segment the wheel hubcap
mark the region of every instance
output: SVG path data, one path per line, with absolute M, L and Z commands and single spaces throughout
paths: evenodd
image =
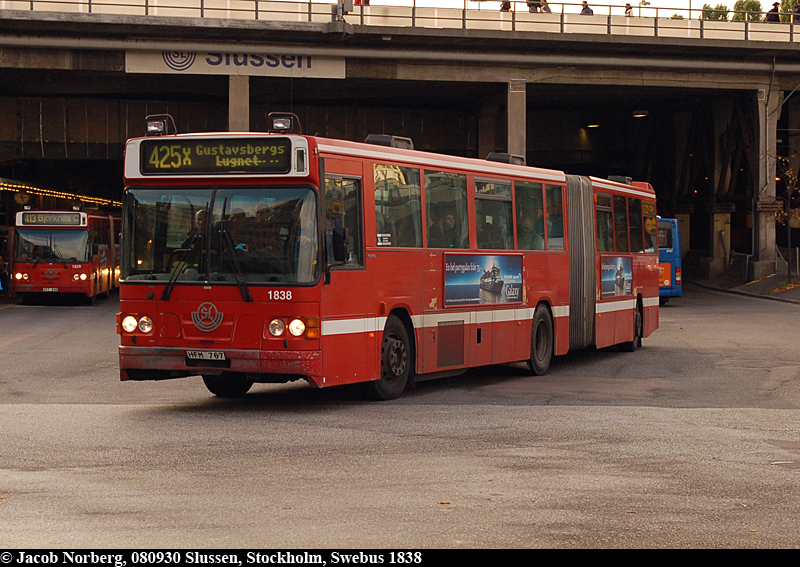
M 388 373 L 387 377 L 391 382 L 398 379 L 405 373 L 407 356 L 404 344 L 399 340 L 391 336 L 384 341 L 385 351 L 385 357 Z

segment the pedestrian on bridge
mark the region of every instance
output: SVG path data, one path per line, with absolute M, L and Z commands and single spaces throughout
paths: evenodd
M 780 4 L 777 2 L 775 2 L 772 9 L 767 12 L 766 19 L 767 22 L 778 23 L 780 22 L 780 17 L 779 12 Z
M 795 6 L 792 15 L 792 23 L 800 23 L 800 2 L 798 2 Z
M 527 0 L 527 4 L 529 8 L 529 12 L 533 13 L 537 13 L 540 11 L 541 5 L 541 0 Z
M 582 5 L 582 9 L 580 13 L 582 15 L 593 15 L 593 11 L 589 6 L 587 1 L 583 0 Z

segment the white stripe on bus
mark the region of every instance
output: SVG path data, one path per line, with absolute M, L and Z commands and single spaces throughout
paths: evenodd
M 653 297 L 651 298 L 643 298 L 643 306 L 646 307 L 655 307 L 659 305 L 659 297 Z
M 465 324 L 484 324 L 519 321 L 528 321 L 532 320 L 535 309 L 528 307 L 516 308 L 457 312 L 447 311 L 439 311 L 412 316 L 412 322 L 415 328 L 435 328 L 442 323 L 457 322 Z M 322 336 L 328 336 L 365 333 L 370 332 L 381 332 L 385 326 L 387 317 L 364 317 L 366 318 L 329 319 L 322 321 Z M 621 300 L 600 302 L 596 306 L 596 314 L 626 311 L 632 311 L 636 305 L 636 299 L 627 298 Z M 554 318 L 562 318 L 569 317 L 570 311 L 569 306 L 551 306 Z M 653 307 L 658 305 L 659 297 L 652 298 L 643 298 L 643 307 Z
M 636 307 L 636 299 L 625 299 L 621 300 L 598 303 L 596 306 L 596 313 L 599 314 L 613 312 L 632 310 Z
M 534 308 L 513 308 L 511 309 L 502 309 L 458 312 L 446 311 L 428 313 L 412 316 L 412 322 L 415 328 L 435 328 L 441 323 L 457 322 L 465 324 L 483 324 L 532 320 Z M 322 336 L 328 336 L 365 333 L 382 331 L 388 317 L 365 317 L 367 318 L 329 319 L 322 321 Z M 553 306 L 552 310 L 555 318 L 569 317 L 569 306 Z

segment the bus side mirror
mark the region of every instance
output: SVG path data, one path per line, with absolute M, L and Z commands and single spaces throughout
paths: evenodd
M 348 261 L 350 255 L 349 242 L 349 233 L 347 228 L 343 227 L 335 227 L 333 230 L 332 239 L 333 255 L 334 261 L 344 263 Z

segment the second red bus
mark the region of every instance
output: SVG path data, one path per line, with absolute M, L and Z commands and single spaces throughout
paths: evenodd
M 15 224 L 10 235 L 11 247 L 9 278 L 11 292 L 27 301 L 46 295 L 76 294 L 84 297 L 92 304 L 98 295 L 105 295 L 119 286 L 119 242 L 120 216 L 94 211 L 70 210 L 24 210 L 16 213 Z

